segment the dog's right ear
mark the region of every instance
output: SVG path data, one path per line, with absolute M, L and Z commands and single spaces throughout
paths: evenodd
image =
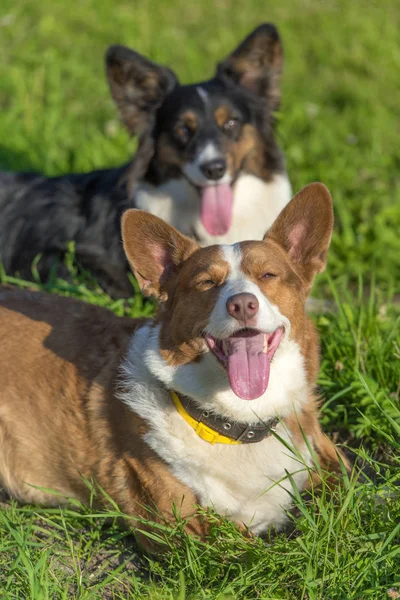
M 113 45 L 108 50 L 105 57 L 107 74 L 112 96 L 118 108 L 122 118 L 131 135 L 139 135 L 144 131 L 158 107 L 162 104 L 166 96 L 178 83 L 176 76 L 170 69 L 152 62 L 138 53 L 123 46 Z
M 143 294 L 155 296 L 161 301 L 165 301 L 168 297 L 163 285 L 168 278 L 172 276 L 180 264 L 199 248 L 198 244 L 185 236 L 159 218 L 142 210 L 130 209 L 123 214 L 122 221 L 122 235 L 124 250 Z

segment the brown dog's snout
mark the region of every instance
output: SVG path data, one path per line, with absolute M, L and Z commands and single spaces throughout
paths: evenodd
M 229 315 L 238 320 L 245 322 L 254 317 L 257 313 L 259 308 L 259 304 L 258 300 L 254 294 L 248 293 L 238 293 L 228 298 L 226 305 Z

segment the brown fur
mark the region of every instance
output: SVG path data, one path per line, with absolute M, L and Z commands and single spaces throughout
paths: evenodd
M 55 505 L 69 495 L 85 503 L 91 499 L 85 480 L 98 484 L 133 521 L 139 541 L 149 552 L 158 549 L 141 531 L 147 528 L 134 520 L 140 518 L 172 522 L 174 503 L 188 522 L 188 531 L 204 537 L 208 530 L 207 523 L 194 515 L 197 499 L 194 493 L 172 475 L 167 465 L 143 440 L 148 425 L 117 398 L 121 384 L 119 369 L 132 335 L 146 320 L 118 318 L 106 310 L 71 299 L 0 287 L 0 485 L 21 501 Z M 305 359 L 310 395 L 300 415 L 291 415 L 286 421 L 295 439 L 302 440 L 302 431 L 311 436 L 322 466 L 338 471 L 339 463 L 334 446 L 322 433 L 318 420 L 317 402 L 313 391 L 318 370 L 318 337 L 304 310 L 305 299 L 314 274 L 323 268 L 329 237 L 330 194 L 322 187 L 314 186 L 300 194 L 282 213 L 264 242 L 243 242 L 243 269 L 292 322 L 292 335 L 300 346 Z M 229 269 L 217 246 L 201 249 L 192 241 L 150 214 L 133 210 L 125 214 L 122 225 L 124 248 L 142 289 L 157 296 L 162 302 L 157 321 L 162 324 L 160 337 L 161 351 L 170 364 L 180 364 L 201 359 L 204 352 L 201 333 Z M 300 215 L 308 215 L 316 233 L 301 229 L 305 237 L 290 235 Z M 313 203 L 319 206 L 318 218 L 310 214 Z M 56 496 L 38 488 L 52 489 L 62 496 Z M 104 496 L 99 492 L 96 502 L 105 504 Z M 271 277 L 261 279 L 267 272 Z
M 283 210 L 280 216 L 266 235 L 267 239 L 276 241 L 288 254 L 296 272 L 299 276 L 304 285 L 304 292 L 308 295 L 315 274 L 324 271 L 333 228 L 333 210 L 329 192 L 322 183 L 313 183 L 302 189 Z M 298 215 L 302 214 L 301 220 Z
M 257 144 L 259 136 L 253 125 L 245 124 L 242 130 L 239 139 L 236 141 L 230 141 L 228 144 L 227 155 L 227 159 L 229 171 L 233 174 L 238 173 L 245 165 L 247 168 L 247 162 L 250 158 L 252 154 L 257 148 Z M 257 176 L 262 174 L 257 172 Z M 247 169 L 245 170 L 251 172 Z
M 119 506 L 125 514 L 155 520 L 172 520 L 172 502 L 176 503 L 185 519 L 193 513 L 196 501 L 191 491 L 172 476 L 167 466 L 142 440 L 147 425 L 114 396 L 119 367 L 131 335 L 144 320 L 119 319 L 107 310 L 69 299 L 30 292 L 6 290 L 0 294 L 1 379 L 0 404 L 0 483 L 8 492 L 21 501 L 57 506 L 67 495 L 89 503 L 90 493 L 84 479 L 97 483 Z M 205 528 L 198 518 L 188 525 L 190 531 L 204 535 Z M 50 488 L 61 495 L 54 495 L 35 487 Z M 147 538 L 141 537 L 140 542 L 151 551 Z M 105 500 L 100 493 L 97 501 L 103 505 Z
M 219 107 L 214 111 L 214 117 L 216 122 L 221 129 L 228 121 L 230 117 L 231 110 L 229 106 L 223 105 Z
M 183 123 L 186 127 L 188 127 L 191 132 L 195 132 L 198 126 L 198 118 L 197 116 L 194 112 L 188 111 L 182 115 Z

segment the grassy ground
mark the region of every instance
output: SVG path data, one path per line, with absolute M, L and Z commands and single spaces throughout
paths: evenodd
M 217 520 L 214 543 L 204 545 L 186 538 L 179 523 L 169 534 L 171 554 L 160 564 L 137 557 L 131 537 L 119 528 L 113 515 L 96 514 L 88 509 L 50 510 L 12 505 L 0 513 L 0 598 L 40 600 L 50 598 L 208 598 L 361 600 L 386 598 L 390 588 L 400 588 L 400 502 L 398 482 L 400 439 L 400 318 L 398 304 L 400 292 L 400 149 L 399 138 L 400 8 L 396 0 L 360 1 L 283 0 L 266 6 L 262 0 L 204 0 L 195 4 L 181 0 L 132 2 L 40 0 L 2 0 L 0 14 L 0 165 L 4 168 L 40 170 L 48 174 L 86 170 L 123 163 L 134 147 L 117 121 L 103 74 L 103 54 L 108 44 L 122 42 L 161 62 L 171 65 L 186 83 L 212 74 L 214 62 L 223 56 L 256 24 L 267 19 L 278 25 L 285 43 L 286 65 L 279 132 L 294 190 L 315 179 L 329 186 L 335 202 L 336 226 L 327 272 L 314 289 L 314 294 L 332 300 L 332 312 L 314 315 L 322 337 L 322 365 L 319 383 L 324 400 L 322 418 L 325 430 L 347 444 L 366 474 L 360 484 L 355 473 L 332 498 L 324 487 L 318 498 L 297 498 L 293 533 L 273 535 L 266 541 L 245 542 L 229 523 Z M 136 295 L 129 303 L 112 301 L 78 273 L 73 285 L 53 281 L 49 291 L 70 294 L 134 316 L 153 310 Z

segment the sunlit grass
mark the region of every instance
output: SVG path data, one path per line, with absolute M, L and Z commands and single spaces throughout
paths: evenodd
M 0 15 L 0 166 L 4 168 L 38 170 L 50 175 L 118 165 L 128 159 L 135 146 L 119 123 L 105 83 L 103 63 L 104 49 L 113 42 L 123 43 L 175 69 L 184 83 L 211 76 L 215 65 L 252 27 L 265 20 L 277 23 L 285 45 L 286 64 L 278 131 L 294 190 L 314 180 L 321 180 L 332 190 L 336 221 L 326 276 L 320 277 L 313 294 L 329 301 L 329 312 L 313 316 L 321 335 L 322 366 L 319 378 L 324 429 L 340 443 L 357 467 L 334 492 L 325 482 L 319 491 L 303 496 L 295 493 L 291 532 L 271 533 L 267 540 L 245 539 L 232 524 L 216 516 L 213 534 L 208 545 L 186 536 L 182 522 L 158 532 L 165 536 L 169 551 L 160 562 L 139 556 L 132 536 L 119 523 L 116 509 L 102 513 L 74 505 L 67 509 L 45 509 L 12 503 L 0 513 L 0 598 L 41 600 L 76 598 L 220 599 L 357 600 L 386 598 L 389 587 L 400 588 L 400 507 L 399 490 L 400 420 L 400 285 L 400 150 L 398 124 L 400 53 L 399 37 L 400 9 L 397 2 L 286 0 L 267 5 L 261 0 L 188 3 L 183 0 L 148 0 L 143 2 L 3 0 Z M 72 246 L 67 261 L 71 280 L 27 283 L 0 270 L 0 281 L 74 297 L 105 307 L 122 316 L 152 315 L 155 306 L 140 296 L 132 278 L 132 299 L 117 301 L 103 293 L 90 274 L 76 268 Z

